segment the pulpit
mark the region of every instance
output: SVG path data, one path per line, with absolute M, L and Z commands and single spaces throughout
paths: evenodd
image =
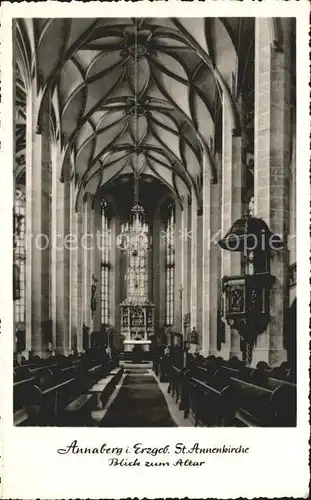
M 135 346 L 140 345 L 144 351 L 149 351 L 152 337 L 154 334 L 154 304 L 149 303 L 135 304 L 130 304 L 126 302 L 120 303 L 121 311 L 121 333 L 124 337 L 124 352 L 132 351 Z
M 242 338 L 243 351 L 243 358 L 249 365 L 252 360 L 252 351 L 258 336 L 267 329 L 270 319 L 270 294 L 275 278 L 271 275 L 270 264 L 271 252 L 283 249 L 283 243 L 279 236 L 272 233 L 266 223 L 261 219 L 253 217 L 246 213 L 244 217 L 236 221 L 225 236 L 219 241 L 219 245 L 225 250 L 239 252 L 243 252 L 246 258 L 246 271 L 244 275 L 234 276 L 223 276 L 222 281 L 223 292 L 222 305 L 222 315 L 227 324 L 237 330 Z

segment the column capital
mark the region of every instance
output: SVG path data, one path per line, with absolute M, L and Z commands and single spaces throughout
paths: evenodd
M 75 214 L 76 212 L 77 221 L 78 223 L 82 223 L 83 221 L 83 215 L 77 208 L 76 210 Z
M 203 214 L 203 207 L 199 207 L 197 211 L 197 216 L 202 216 Z
M 59 181 L 62 183 L 69 183 L 71 180 L 71 176 L 69 170 L 65 168 L 63 168 L 59 178 Z
M 94 196 L 90 193 L 86 191 L 83 194 L 83 203 L 88 203 L 92 201 L 92 197 Z

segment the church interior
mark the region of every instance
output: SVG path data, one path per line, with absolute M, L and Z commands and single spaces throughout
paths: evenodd
M 296 42 L 295 18 L 121 18 L 89 18 L 17 19 L 13 25 L 15 138 L 13 230 L 14 354 L 14 425 L 21 426 L 169 427 L 174 426 L 280 427 L 296 425 Z

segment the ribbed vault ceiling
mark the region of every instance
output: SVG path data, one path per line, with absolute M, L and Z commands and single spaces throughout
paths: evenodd
M 193 188 L 199 200 L 201 195 L 202 171 L 204 163 L 208 164 L 212 180 L 218 177 L 213 155 L 214 130 L 219 126 L 223 101 L 229 108 L 235 130 L 239 132 L 239 122 L 235 102 L 242 85 L 248 62 L 244 44 L 252 45 L 253 19 L 145 18 L 117 18 L 89 19 L 36 19 L 19 20 L 17 24 L 17 64 L 20 75 L 17 79 L 17 92 L 22 103 L 22 80 L 27 90 L 32 78 L 36 83 L 38 99 L 43 100 L 47 93 L 52 97 L 51 119 L 54 141 L 61 144 L 61 161 L 60 178 L 68 174 L 75 179 L 78 199 L 86 190 L 95 193 L 117 176 L 135 172 L 157 178 L 173 191 L 179 200 Z M 18 131 L 18 152 L 24 147 L 23 133 Z M 40 127 L 40 112 L 37 121 Z

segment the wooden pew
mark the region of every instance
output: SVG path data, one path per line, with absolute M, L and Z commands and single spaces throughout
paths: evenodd
M 64 403 L 71 395 L 73 387 L 75 382 L 75 378 L 65 378 L 60 371 L 60 373 L 56 373 L 51 369 L 47 369 L 44 371 L 40 370 L 36 375 L 31 387 L 29 387 L 28 395 L 27 399 L 24 403 L 28 416 L 28 425 L 53 425 L 56 415 Z
M 43 372 L 48 369 L 57 368 L 59 365 L 56 363 L 52 363 L 54 364 L 50 364 L 33 368 L 30 369 L 30 373 L 35 375 L 41 373 L 39 372 Z
M 247 367 L 231 368 L 216 358 L 205 361 L 205 367 L 192 365 L 186 370 L 181 370 L 173 366 L 171 370 L 170 383 L 170 391 L 177 401 L 181 398 L 179 408 L 184 411 L 186 418 L 191 410 L 195 416 L 196 424 L 200 422 L 204 425 L 231 425 L 254 426 L 296 426 L 296 387 L 294 383 L 269 377 L 269 372 L 263 369 L 255 369 Z M 232 411 L 235 410 L 235 419 L 233 416 Z
M 67 405 L 61 417 L 61 425 L 66 426 L 92 426 L 97 424 L 92 419 L 91 412 L 98 406 L 98 395 L 96 390 L 93 390 L 99 380 L 107 376 L 109 382 L 109 374 L 114 364 L 114 360 L 104 365 L 97 363 L 89 368 L 84 367 L 82 370 L 82 374 L 84 385 L 83 394 L 81 394 Z M 122 369 L 119 373 L 122 374 Z
M 95 359 L 95 364 L 88 368 L 84 366 L 82 370 L 82 376 L 84 384 L 83 393 L 68 404 L 63 413 L 61 419 L 61 425 L 68 426 L 92 426 L 97 424 L 92 417 L 92 411 L 103 406 L 106 399 L 112 391 L 115 383 L 119 380 L 123 372 L 123 368 L 116 369 L 116 360 L 111 360 L 107 363 L 103 364 L 98 364 Z M 100 380 L 102 382 L 102 386 L 97 385 Z
M 16 401 L 15 408 L 15 425 L 47 425 L 70 426 L 93 425 L 90 416 L 95 403 L 96 397 L 94 393 L 88 394 L 88 390 L 112 369 L 116 363 L 112 360 L 104 365 L 95 360 L 84 358 L 84 359 L 66 366 L 66 363 L 55 364 L 45 367 L 39 367 L 32 370 L 27 369 L 23 371 L 24 380 L 15 382 L 15 388 L 14 397 Z M 27 388 L 27 392 L 19 388 Z
M 194 377 L 190 377 L 190 388 L 189 407 L 192 411 L 195 417 L 195 425 L 197 426 L 199 423 L 204 426 L 231 426 L 236 410 L 237 404 L 235 395 L 231 384 L 228 379 L 222 378 L 217 370 L 211 374 L 209 382 L 204 382 Z
M 24 380 L 28 378 L 34 377 L 34 375 L 30 372 L 29 368 L 25 367 L 17 367 L 19 368 L 14 368 L 13 373 L 14 382 L 20 381 Z
M 30 377 L 20 380 L 15 381 L 13 387 L 13 403 L 14 421 L 14 425 L 20 426 L 25 425 L 29 422 L 28 414 L 26 408 L 29 400 L 29 396 L 32 390 L 35 379 L 35 376 Z
M 276 372 L 274 370 L 266 370 L 250 368 L 248 370 L 242 369 L 237 370 L 237 369 L 230 368 L 227 366 L 223 366 L 222 369 L 223 370 L 233 377 L 270 389 L 275 389 L 275 388 L 284 386 L 297 387 L 294 383 L 288 381 L 287 377 L 281 378 L 275 377 Z
M 96 398 L 95 394 L 85 393 L 81 394 L 67 405 L 64 409 L 58 421 L 59 426 L 79 427 L 86 426 L 92 426 L 93 424 L 91 416 L 91 413 L 96 403 Z
M 181 373 L 182 369 L 176 366 L 172 365 L 168 376 L 169 380 L 168 393 L 171 393 L 172 397 L 175 398 L 175 401 L 178 402 L 181 395 L 182 379 L 182 375 Z
M 54 365 L 52 368 L 39 369 L 34 372 L 28 371 L 28 377 L 14 382 L 14 420 L 16 425 L 53 425 L 57 415 L 66 405 L 71 400 L 78 396 L 85 387 L 85 377 L 82 377 L 82 373 L 73 373 L 73 370 L 63 369 Z
M 285 426 L 296 426 L 296 388 L 289 385 L 284 385 L 274 388 L 269 388 L 256 385 L 252 383 L 231 377 L 231 381 L 238 397 L 238 411 L 237 418 L 242 420 L 246 426 L 278 427 Z
M 88 370 L 89 376 L 91 377 L 93 381 L 95 381 L 99 380 L 104 373 L 103 366 L 103 364 L 97 364 L 93 366 L 91 366 Z
M 219 370 L 219 368 L 208 369 L 193 365 L 183 369 L 173 366 L 171 370 L 169 390 L 177 403 L 180 399 L 179 409 L 184 411 L 184 417 L 187 419 L 191 410 L 195 418 L 195 426 L 199 424 L 206 426 L 229 426 L 232 422 L 236 408 L 235 398 L 229 378 L 224 376 Z
M 292 426 L 296 425 L 296 385 L 285 380 L 275 379 L 269 375 L 274 372 L 263 369 L 238 370 L 226 367 L 220 368 L 228 374 L 239 398 L 240 412 L 238 416 L 245 425 L 264 426 Z

